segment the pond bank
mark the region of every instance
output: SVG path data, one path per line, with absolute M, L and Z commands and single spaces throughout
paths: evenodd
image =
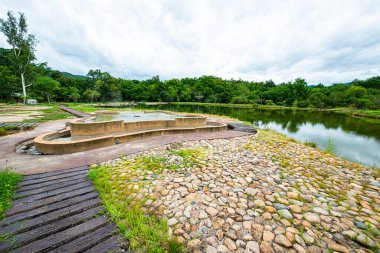
M 370 168 L 346 161 L 291 140 L 281 135 L 268 131 L 259 131 L 258 135 L 239 137 L 228 139 L 191 141 L 177 145 L 167 145 L 105 163 L 101 167 L 105 172 L 104 177 L 113 188 L 109 192 L 108 201 L 124 199 L 132 201 L 137 199 L 144 200 L 141 204 L 144 211 L 168 219 L 169 232 L 177 241 L 184 244 L 189 252 L 298 252 L 325 252 L 329 251 L 346 252 L 369 252 L 369 248 L 375 251 L 380 245 L 379 229 L 380 223 L 380 175 Z M 153 168 L 151 160 L 156 158 Z

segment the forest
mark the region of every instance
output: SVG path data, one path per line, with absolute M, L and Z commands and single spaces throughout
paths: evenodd
M 51 69 L 47 63 L 37 63 L 35 54 L 38 41 L 33 34 L 28 33 L 26 16 L 20 12 L 18 19 L 13 13 L 9 11 L 6 19 L 0 19 L 0 30 L 5 36 L 11 48 L 0 48 L 0 101 L 9 103 L 16 102 L 21 102 L 25 103 L 27 98 L 33 98 L 41 102 L 45 101 L 49 103 L 53 101 L 62 102 L 118 102 L 122 101 L 135 102 L 193 102 L 272 105 L 306 108 L 322 108 L 349 107 L 360 109 L 380 110 L 380 76 L 375 76 L 365 80 L 357 80 L 344 84 L 335 84 L 328 86 L 322 84 L 314 85 L 308 85 L 305 79 L 298 78 L 292 82 L 281 83 L 277 84 L 270 80 L 263 82 L 248 81 L 231 79 L 227 80 L 219 77 L 206 75 L 199 77 L 189 77 L 178 79 L 161 80 L 159 76 L 154 76 L 146 80 L 136 80 L 117 78 L 106 72 L 99 70 L 89 70 L 86 76 L 76 75 Z
M 328 86 L 321 84 L 314 86 L 309 86 L 304 79 L 299 78 L 291 82 L 277 84 L 272 81 L 258 82 L 231 79 L 227 80 L 213 76 L 205 76 L 189 78 L 162 80 L 157 76 L 144 80 L 132 80 L 112 77 L 109 73 L 98 70 L 91 70 L 84 76 L 74 75 L 49 68 L 46 63 L 31 63 L 26 72 L 25 79 L 28 92 L 28 98 L 34 98 L 41 102 L 49 102 L 53 101 L 62 102 L 66 101 L 81 102 L 109 102 L 118 101 L 153 102 L 157 101 L 168 102 L 194 102 L 273 105 L 299 107 L 323 108 L 350 107 L 361 109 L 380 109 L 380 75 L 364 80 L 355 80 L 347 84 L 335 84 Z M 11 49 L 0 48 L 0 101 L 5 102 L 22 102 L 20 79 L 12 69 L 12 63 L 10 59 Z

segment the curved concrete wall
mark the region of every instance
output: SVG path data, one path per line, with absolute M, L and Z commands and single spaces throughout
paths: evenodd
M 67 130 L 60 132 L 47 134 L 39 136 L 34 139 L 34 143 L 37 151 L 46 154 L 65 154 L 83 151 L 103 147 L 117 144 L 139 139 L 170 134 L 179 134 L 199 132 L 214 132 L 227 130 L 227 125 L 223 123 L 209 122 L 205 125 L 196 127 L 165 128 L 154 129 L 131 132 L 127 132 L 98 137 L 75 140 L 64 142 L 58 141 L 54 141 L 54 139 L 64 137 L 69 137 L 71 131 Z
M 95 122 L 76 122 L 70 123 L 70 126 L 71 136 L 97 136 L 95 135 L 114 133 L 126 131 L 124 129 L 124 122 L 120 120 L 119 121 L 115 121 Z

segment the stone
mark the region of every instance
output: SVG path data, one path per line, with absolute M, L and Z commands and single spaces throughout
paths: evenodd
M 288 206 L 291 211 L 295 213 L 301 213 L 302 211 L 301 207 L 296 205 L 292 205 Z
M 309 212 L 305 213 L 304 214 L 304 218 L 308 221 L 312 223 L 320 223 L 320 221 L 321 221 L 319 216 L 317 214 Z
M 367 226 L 362 222 L 358 221 L 354 221 L 355 226 L 360 229 L 365 230 L 367 229 Z
M 207 245 L 205 249 L 205 252 L 208 253 L 218 253 L 218 250 L 215 248 L 209 245 Z
M 271 241 L 275 238 L 275 236 L 272 232 L 268 231 L 264 231 L 263 234 L 263 240 L 266 241 L 270 242 Z
M 278 210 L 288 209 L 289 208 L 285 205 L 277 203 L 274 203 L 274 208 L 276 208 Z
M 260 245 L 260 247 L 261 253 L 274 253 L 274 250 L 269 242 L 265 241 L 263 241 Z
M 376 244 L 371 238 L 364 234 L 359 234 L 355 239 L 361 244 L 367 247 L 373 248 L 376 247 Z
M 296 244 L 293 245 L 293 247 L 297 252 L 298 253 L 306 253 L 308 252 L 304 249 L 306 248 L 304 248 L 300 245 L 296 243 Z
M 247 242 L 246 246 L 245 253 L 260 253 L 260 249 L 259 244 L 255 241 L 251 241 Z
M 217 215 L 219 211 L 216 209 L 212 207 L 208 207 L 206 210 L 207 213 L 212 216 L 216 216 Z
M 198 239 L 193 239 L 189 241 L 188 240 L 187 247 L 188 249 L 192 250 L 199 249 L 201 245 L 201 241 Z
M 217 249 L 219 253 L 220 252 L 222 253 L 226 253 L 230 252 L 228 248 L 227 247 L 223 245 L 219 245 Z
M 174 178 L 173 181 L 175 183 L 180 183 L 184 181 L 184 179 L 182 178 Z
M 167 223 L 169 225 L 167 226 L 172 226 L 178 223 L 177 219 L 176 218 L 172 218 L 170 219 L 169 219 Z
M 225 238 L 224 243 L 230 251 L 233 251 L 237 249 L 237 247 L 235 243 L 229 238 Z
M 299 193 L 295 192 L 287 192 L 287 197 L 290 199 L 298 199 L 299 197 Z
M 315 239 L 307 233 L 304 233 L 302 236 L 302 237 L 307 245 L 311 245 L 314 244 Z
M 275 237 L 275 242 L 281 246 L 287 247 L 288 248 L 292 246 L 292 243 L 282 234 L 280 234 Z
M 313 210 L 313 212 L 324 215 L 329 215 L 329 212 L 326 210 L 319 207 L 314 207 Z
M 335 243 L 329 243 L 328 246 L 328 248 L 334 251 L 338 252 L 349 253 L 350 251 L 345 247 L 339 244 Z
M 246 188 L 245 191 L 248 195 L 252 196 L 256 195 L 257 192 L 258 191 L 253 188 Z
M 286 209 L 282 209 L 278 211 L 278 213 L 280 216 L 281 217 L 287 219 L 292 219 L 293 217 L 291 213 Z
M 260 207 L 265 207 L 265 202 L 262 200 L 258 199 L 254 201 L 255 206 Z

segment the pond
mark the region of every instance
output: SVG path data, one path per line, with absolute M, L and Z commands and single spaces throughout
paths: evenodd
M 336 147 L 336 154 L 340 157 L 369 166 L 375 166 L 380 167 L 380 124 L 366 119 L 352 117 L 332 112 L 312 111 L 282 110 L 268 110 L 249 108 L 237 108 L 210 106 L 178 105 L 139 105 L 134 108 L 146 109 L 165 110 L 183 112 L 204 113 L 229 116 L 244 121 L 250 122 L 261 128 L 268 128 L 288 136 L 302 142 L 310 141 L 315 143 L 319 149 L 325 150 L 328 145 Z

